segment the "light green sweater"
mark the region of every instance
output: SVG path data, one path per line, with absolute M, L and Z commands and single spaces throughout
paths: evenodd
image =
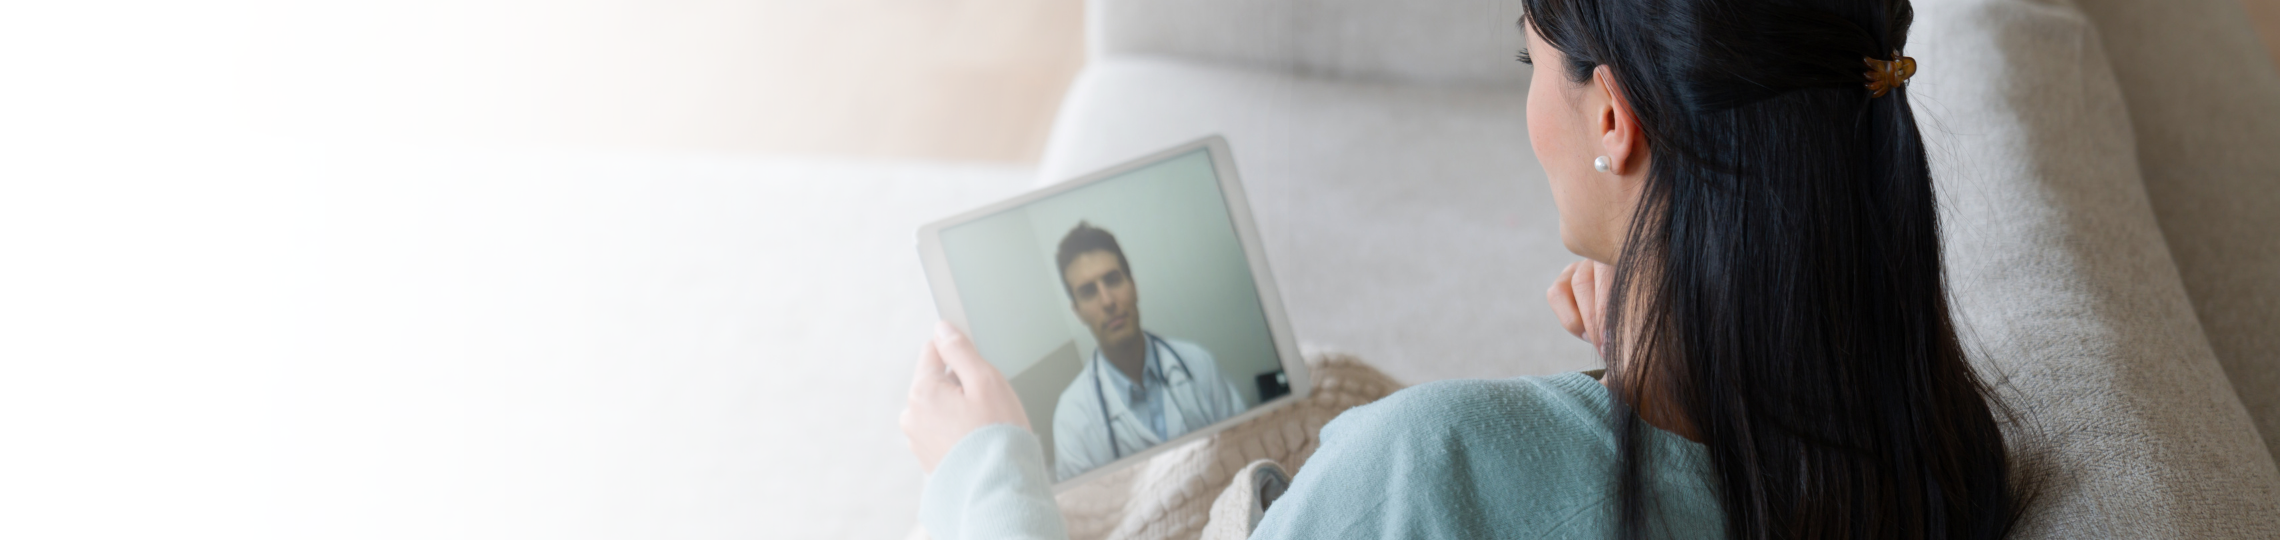
M 1294 478 L 1288 491 L 1271 505 L 1252 538 L 1610 538 L 1614 529 L 1615 438 L 1607 423 L 1611 396 L 1595 379 L 1580 373 L 1500 380 L 1452 380 L 1419 385 L 1342 414 L 1322 429 L 1321 446 Z M 944 458 L 922 497 L 921 520 L 936 540 L 971 538 L 1065 538 L 1037 442 L 1027 431 L 1009 426 L 990 426 L 967 436 Z M 1713 490 L 1704 447 L 1651 427 L 1647 436 L 1650 532 L 1665 538 L 1715 538 L 1723 536 L 1723 516 Z

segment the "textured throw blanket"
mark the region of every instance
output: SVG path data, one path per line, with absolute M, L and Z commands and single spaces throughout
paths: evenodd
M 1277 463 L 1293 476 L 1318 447 L 1321 427 L 1345 410 L 1375 401 L 1404 386 L 1354 357 L 1338 353 L 1310 352 L 1305 356 L 1314 380 L 1310 396 L 1197 441 L 1160 453 L 1143 462 L 1114 472 L 1056 496 L 1071 538 L 1172 539 L 1188 540 L 1203 537 L 1208 524 L 1216 536 L 1246 537 L 1251 524 L 1246 512 L 1218 512 L 1226 517 L 1214 521 L 1214 501 L 1222 498 L 1238 472 L 1262 459 Z M 1234 493 L 1220 504 L 1232 510 L 1251 505 L 1250 493 Z M 909 538 L 926 539 L 924 531 L 918 528 Z

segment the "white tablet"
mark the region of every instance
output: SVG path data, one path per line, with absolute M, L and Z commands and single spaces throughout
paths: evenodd
M 919 232 L 920 253 L 940 316 L 968 334 L 983 356 L 1010 379 L 1042 444 L 1060 490 L 1184 442 L 1202 437 L 1307 395 L 1311 379 L 1296 347 L 1225 141 L 1216 135 L 926 225 Z

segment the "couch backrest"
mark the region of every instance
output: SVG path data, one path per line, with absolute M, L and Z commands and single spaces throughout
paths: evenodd
M 2080 0 L 2081 8 L 2098 24 L 2138 137 L 2136 147 L 2148 194 L 2200 321 L 2235 390 L 2256 422 L 2268 449 L 2280 449 L 2280 75 L 2249 23 L 2242 5 L 2236 0 Z
M 2141 182 L 2129 115 L 2094 26 L 2071 5 L 2036 0 L 1916 0 L 1917 20 L 1907 53 L 1919 59 L 1920 73 L 1908 88 L 1933 157 L 1956 309 L 1984 373 L 2025 417 L 2014 432 L 2024 463 L 2046 475 L 2041 499 L 2030 511 L 2024 538 L 2280 538 L 2280 476 L 2204 337 Z
M 2280 538 L 2280 476 L 2196 315 L 2175 260 L 2141 170 L 2132 117 L 2096 29 L 2082 11 L 2061 0 L 1915 0 L 1918 16 L 1909 51 L 1922 70 L 1909 89 L 1930 146 L 1940 190 L 1955 305 L 1982 368 L 2023 417 L 2018 454 L 2046 480 L 2021 538 Z M 1518 2 L 1307 0 L 1093 0 L 1091 15 L 1094 54 L 1167 56 L 1335 77 L 1451 84 L 1490 84 L 1525 77 L 1525 70 L 1503 71 L 1517 42 Z M 2256 171 L 2257 158 L 2239 158 L 2237 171 Z M 1474 52 L 1498 48 L 1493 65 Z M 2208 116 L 2225 111 L 2186 107 Z
M 1251 66 L 1321 77 L 1460 85 L 1524 84 L 1530 71 L 1515 58 L 1525 42 L 1518 25 L 1523 10 L 1520 0 L 1090 0 L 1087 6 L 1088 46 L 1093 57 L 1132 55 L 1170 56 L 1216 63 Z

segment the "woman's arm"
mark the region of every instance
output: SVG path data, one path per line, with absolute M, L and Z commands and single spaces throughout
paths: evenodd
M 1050 491 L 1051 477 L 1045 468 L 1041 447 L 1032 432 L 1005 424 L 992 424 L 975 430 L 958 443 L 942 460 L 922 493 L 920 520 L 935 540 L 974 539 L 1060 539 L 1068 537 L 1061 516 Z
M 971 538 L 1066 538 L 1067 533 L 1050 491 L 1051 477 L 1045 469 L 1042 451 L 1016 395 L 1003 375 L 985 361 L 967 338 L 946 323 L 940 323 L 935 337 L 922 349 L 901 426 L 923 468 L 932 474 L 921 498 L 921 522 L 936 540 Z

